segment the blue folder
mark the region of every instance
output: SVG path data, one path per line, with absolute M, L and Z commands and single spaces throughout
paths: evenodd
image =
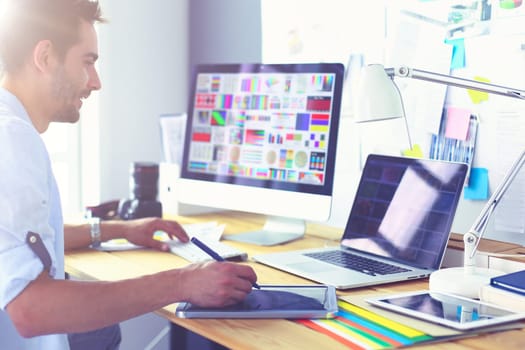
M 498 276 L 491 278 L 490 282 L 492 286 L 513 292 L 523 295 L 525 295 L 525 270 L 519 271 Z

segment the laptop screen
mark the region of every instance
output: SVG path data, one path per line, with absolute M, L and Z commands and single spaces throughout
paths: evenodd
M 440 266 L 448 240 L 456 209 L 464 184 L 467 168 L 466 164 L 449 162 L 436 160 L 370 155 L 366 162 L 342 240 L 342 246 L 367 252 L 424 268 L 436 269 Z

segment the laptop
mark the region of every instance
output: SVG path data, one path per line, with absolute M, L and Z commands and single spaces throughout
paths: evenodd
M 321 283 L 334 286 L 339 289 L 347 289 L 427 277 L 441 265 L 468 168 L 466 164 L 439 160 L 421 159 L 371 154 L 367 157 L 346 226 L 339 247 L 302 250 L 257 255 L 253 257 L 254 261 Z

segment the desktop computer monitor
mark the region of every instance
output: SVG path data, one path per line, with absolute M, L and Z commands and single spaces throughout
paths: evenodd
M 268 215 L 264 230 L 225 236 L 225 238 L 263 245 L 274 245 L 301 237 L 305 230 L 305 220 L 320 221 L 328 220 L 330 214 L 344 68 L 340 63 L 321 63 L 317 64 L 225 64 L 197 65 L 193 72 L 180 177 L 177 189 L 179 202 Z

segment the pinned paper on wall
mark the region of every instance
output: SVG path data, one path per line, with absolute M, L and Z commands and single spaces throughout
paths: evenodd
M 464 188 L 464 198 L 471 200 L 487 200 L 489 196 L 489 186 L 488 169 L 484 168 L 471 168 L 470 173 L 469 182 L 469 186 Z
M 385 49 L 385 66 L 390 67 L 406 66 L 446 75 L 450 74 L 450 67 L 452 58 L 453 46 L 444 42 L 442 28 L 430 23 L 416 19 L 405 12 L 398 18 L 399 22 L 391 32 L 389 31 Z M 396 79 L 402 96 L 409 128 L 414 135 L 429 133 L 438 134 L 442 117 L 442 111 L 445 101 L 448 86 L 444 84 L 434 84 L 416 79 Z M 423 150 L 427 146 L 422 144 Z
M 445 135 L 446 137 L 456 139 L 463 140 L 463 141 L 467 139 L 468 132 L 471 112 L 470 110 L 460 108 L 452 107 L 447 107 L 447 115 Z
M 462 38 L 458 39 L 448 40 L 444 41 L 448 44 L 451 44 L 453 47 L 451 65 L 451 67 L 449 68 L 453 69 L 464 68 L 466 63 L 465 54 L 465 49 L 464 40 L 465 39 Z
M 471 100 L 474 104 L 478 104 L 489 99 L 489 94 L 486 92 L 479 91 L 470 89 L 467 89 L 468 94 Z M 475 79 L 474 80 L 481 82 L 490 83 L 490 80 L 482 77 L 477 76 L 473 78 Z
M 173 114 L 161 114 L 160 117 L 161 138 L 163 161 L 169 163 L 181 164 L 182 160 L 182 152 L 184 144 L 185 128 L 187 117 L 186 113 L 175 113 Z

